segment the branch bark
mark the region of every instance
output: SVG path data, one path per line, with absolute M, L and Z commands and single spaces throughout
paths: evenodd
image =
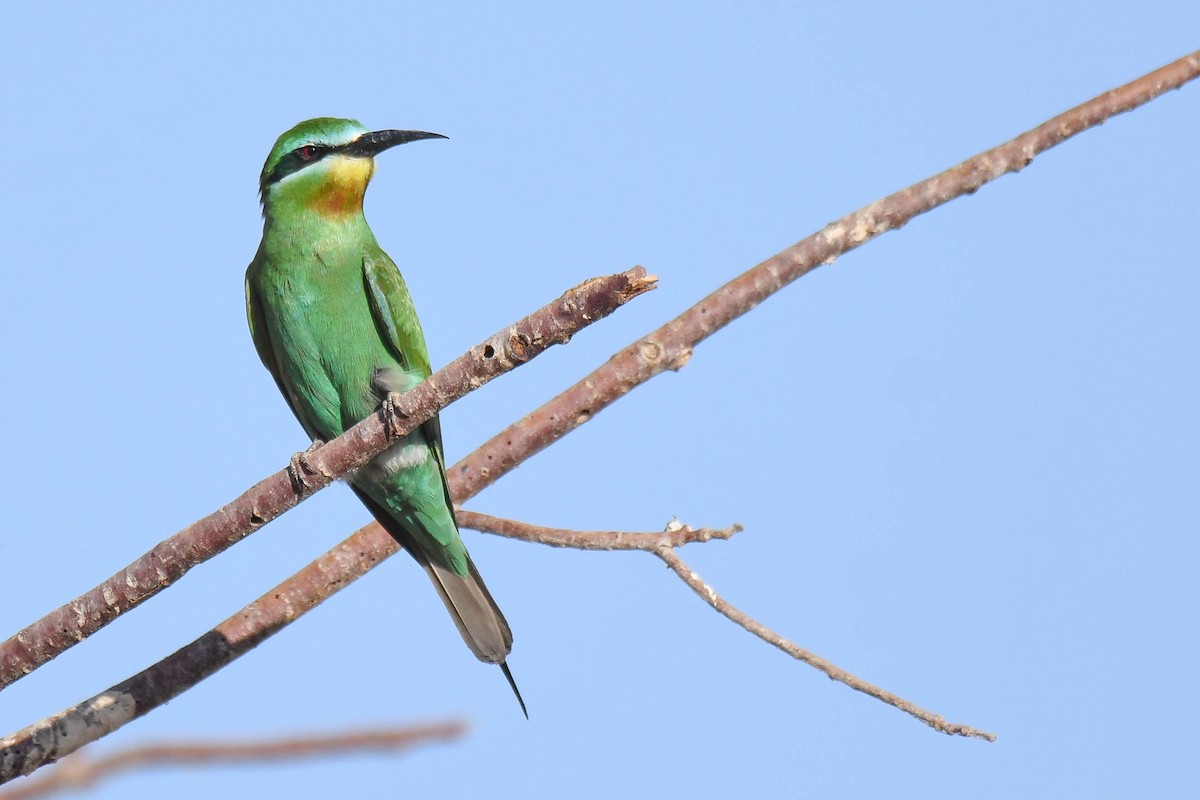
M 727 540 L 744 529 L 738 523 L 725 529 L 692 528 L 673 520 L 662 532 L 637 533 L 620 531 L 580 531 L 555 529 L 467 510 L 456 508 L 456 518 L 461 527 L 514 539 L 556 547 L 599 551 L 629 550 L 656 551 L 659 547 L 675 548 L 694 542 L 706 542 L 715 539 Z
M 585 281 L 554 301 L 469 350 L 399 399 L 396 409 L 398 420 L 381 412 L 357 424 L 340 437 L 295 457 L 296 469 L 280 471 L 263 480 L 230 503 L 165 540 L 106 581 L 0 643 L 0 689 L 24 676 L 172 584 L 195 566 L 220 553 L 352 469 L 367 463 L 396 437 L 402 436 L 460 397 L 533 358 L 555 344 L 565 344 L 577 332 L 655 286 L 656 279 L 639 266 L 624 273 Z

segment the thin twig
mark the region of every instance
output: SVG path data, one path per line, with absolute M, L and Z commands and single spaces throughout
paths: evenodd
M 536 357 L 554 344 L 564 343 L 584 327 L 603 318 L 634 297 L 653 288 L 656 279 L 639 267 L 624 273 L 590 280 L 568 291 L 557 300 L 480 343 L 402 397 L 396 405 L 397 417 L 386 419 L 382 411 L 357 424 L 340 437 L 296 457 L 300 471 L 282 470 L 263 480 L 225 506 L 167 539 L 106 581 L 0 643 L 0 688 L 14 682 L 164 589 L 195 566 L 220 553 L 352 469 L 365 464 L 395 438 L 416 427 L 445 406 L 496 377 Z
M 906 712 L 937 730 L 947 734 L 969 736 L 994 741 L 995 735 L 963 725 L 947 722 L 942 718 L 856 676 L 777 634 L 728 603 L 683 562 L 673 549 L 691 542 L 728 538 L 742 530 L 740 524 L 724 530 L 693 529 L 673 521 L 662 533 L 632 533 L 616 531 L 577 531 L 553 529 L 471 511 L 459 510 L 457 514 L 460 525 L 479 531 L 516 539 L 555 546 L 589 550 L 639 550 L 651 552 L 663 561 L 712 608 L 752 634 L 837 681 Z
M 821 672 L 831 679 L 842 683 L 909 714 L 933 728 L 948 735 L 959 735 L 995 741 L 996 735 L 964 725 L 947 722 L 940 716 L 919 707 L 896 695 L 859 678 L 784 638 L 734 607 L 721 597 L 693 571 L 682 560 L 671 548 L 663 546 L 652 551 L 709 605 L 721 614 L 757 637 Z
M 600 551 L 631 550 L 654 551 L 663 546 L 673 548 L 694 542 L 704 542 L 716 539 L 727 540 L 744 529 L 738 523 L 726 529 L 692 528 L 673 520 L 662 532 L 586 531 L 556 529 L 456 508 L 456 518 L 461 527 L 514 539 L 557 547 Z
M 0 800 L 25 800 L 63 792 L 84 790 L 119 773 L 148 768 L 221 764 L 265 763 L 329 757 L 346 754 L 357 755 L 371 752 L 396 754 L 420 745 L 456 740 L 465 734 L 467 726 L 459 721 L 436 724 L 368 730 L 290 738 L 237 741 L 223 740 L 219 743 L 181 742 L 134 746 L 94 759 L 87 757 L 90 751 L 78 753 L 65 760 L 45 777 L 28 781 L 0 793 Z

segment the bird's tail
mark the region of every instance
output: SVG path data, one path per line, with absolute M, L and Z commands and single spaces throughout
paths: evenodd
M 499 664 L 527 719 L 528 712 L 511 673 L 505 661 L 512 648 L 512 632 L 503 614 L 490 594 L 471 559 L 467 554 L 468 575 L 463 576 L 428 555 L 419 542 L 363 490 L 352 485 L 353 490 L 381 524 L 427 572 L 467 646 L 482 662 Z
M 502 664 L 511 651 L 512 635 L 508 623 L 487 589 L 473 564 L 468 557 L 469 574 L 465 577 L 421 554 L 414 553 L 428 574 L 467 645 L 482 662 Z
M 527 720 L 527 709 L 510 670 L 504 660 L 511 651 L 512 635 L 506 619 L 490 594 L 473 563 L 468 556 L 469 574 L 464 577 L 421 554 L 413 553 L 426 570 L 465 642 L 475 655 L 483 662 L 499 664 Z

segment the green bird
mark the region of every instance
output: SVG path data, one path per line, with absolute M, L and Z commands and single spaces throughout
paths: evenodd
M 247 314 L 256 351 L 307 434 L 315 441 L 327 441 L 378 410 L 389 392 L 407 392 L 432 373 L 426 343 L 408 288 L 395 263 L 378 244 L 363 214 L 363 198 L 379 153 L 397 145 L 442 135 L 418 131 L 385 130 L 370 132 L 355 119 L 319 118 L 301 122 L 278 138 L 263 167 L 259 186 L 265 224 L 261 244 L 246 273 Z M 349 485 L 375 518 L 426 570 L 467 645 L 480 660 L 500 666 L 527 717 L 524 704 L 506 662 L 512 643 L 510 627 L 481 579 L 460 537 L 447 484 L 439 419 L 435 416 L 351 475 Z

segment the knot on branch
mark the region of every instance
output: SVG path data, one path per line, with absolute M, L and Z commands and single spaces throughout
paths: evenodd
M 511 362 L 518 363 L 524 363 L 531 358 L 529 352 L 532 340 L 528 335 L 516 330 L 511 330 L 506 343 L 506 348 L 505 355 Z

